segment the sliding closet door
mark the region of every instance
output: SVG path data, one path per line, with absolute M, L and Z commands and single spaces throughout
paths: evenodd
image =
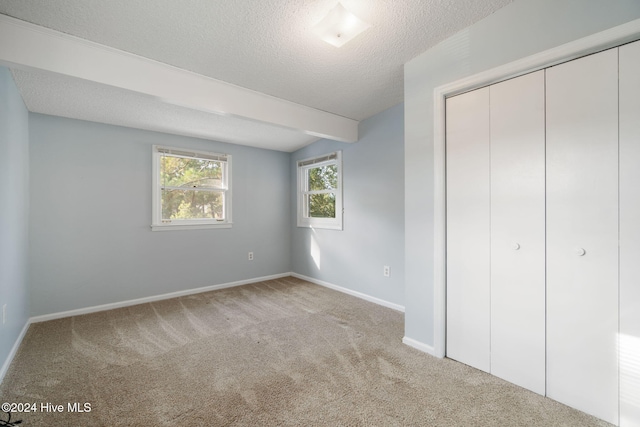
M 447 199 L 447 337 L 446 350 L 447 356 L 469 365 L 488 372 L 490 368 L 490 317 L 489 313 L 490 259 L 490 202 L 489 139 L 489 87 L 447 99 L 446 137 Z
M 640 426 L 640 42 L 623 46 L 619 49 L 620 61 L 620 194 L 620 347 L 620 423 L 621 427 Z
M 618 423 L 618 374 L 617 351 L 618 315 L 618 49 L 613 49 L 546 69 L 547 103 L 547 366 L 547 396 L 613 423 Z
M 540 71 L 490 86 L 491 160 L 491 373 L 506 380 L 541 394 L 545 394 L 545 114 L 544 71 Z

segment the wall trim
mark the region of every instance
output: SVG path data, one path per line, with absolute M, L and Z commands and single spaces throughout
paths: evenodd
M 429 345 L 405 336 L 402 340 L 404 344 L 414 348 L 430 355 L 435 356 L 434 349 L 435 348 Z
M 434 355 L 441 358 L 445 356 L 446 344 L 446 216 L 445 135 L 445 101 L 448 97 L 541 69 L 640 39 L 640 18 L 621 25 L 497 67 L 435 88 L 434 93 L 434 308 Z
M 290 275 L 297 278 L 325 287 L 374 303 L 404 313 L 406 307 L 375 297 L 327 282 L 297 273 L 291 272 Z
M 20 345 L 22 342 L 31 323 L 31 319 L 28 319 L 25 324 L 11 349 L 0 370 L 0 384 L 1 384 L 18 350 Z
M 220 284 L 174 292 L 124 301 L 94 306 L 66 311 L 31 317 L 29 323 L 35 323 L 98 312 L 152 302 L 190 295 L 248 284 L 269 280 L 278 279 L 292 275 L 288 272 L 279 274 L 260 277 Z

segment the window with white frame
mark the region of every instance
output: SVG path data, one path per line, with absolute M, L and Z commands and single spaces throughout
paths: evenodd
M 154 231 L 161 230 L 207 228 L 231 228 L 231 155 L 194 151 L 178 148 L 153 146 L 153 168 L 152 227 Z
M 298 161 L 298 195 L 297 226 L 304 227 L 335 229 L 342 230 L 343 226 L 342 179 L 342 173 L 341 150 L 322 156 Z

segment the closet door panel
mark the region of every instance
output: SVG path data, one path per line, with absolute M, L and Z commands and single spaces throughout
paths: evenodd
M 506 380 L 541 394 L 545 395 L 545 114 L 544 71 L 540 71 L 490 86 L 491 144 L 491 373 Z
M 618 314 L 618 49 L 613 49 L 550 68 L 546 72 L 547 106 L 547 396 L 613 423 L 618 423 L 618 375 L 617 352 Z
M 477 90 L 447 99 L 446 137 L 447 199 L 447 335 L 446 352 L 448 357 L 485 371 L 490 371 L 490 317 L 489 313 L 490 277 L 490 201 L 489 138 L 489 87 Z
M 620 423 L 621 427 L 640 426 L 640 41 L 619 48 L 620 61 L 620 206 Z

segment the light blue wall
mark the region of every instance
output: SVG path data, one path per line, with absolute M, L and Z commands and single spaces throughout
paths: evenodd
M 356 143 L 348 144 L 327 140 L 321 140 L 292 154 L 291 169 L 292 262 L 294 272 L 363 293 L 395 304 L 404 305 L 404 170 L 403 129 L 404 107 L 400 104 L 361 122 L 359 128 L 360 140 Z M 298 160 L 332 152 L 338 150 L 343 151 L 344 231 L 302 228 L 296 227 L 296 195 L 297 187 L 296 164 Z M 390 277 L 383 277 L 383 265 L 390 265 L 391 272 Z M 312 256 L 313 247 L 318 255 Z
M 31 315 L 41 315 L 287 272 L 291 270 L 290 250 L 291 234 L 289 179 L 290 154 L 285 153 L 89 122 L 30 113 L 31 179 L 30 260 L 32 300 Z M 151 214 L 151 144 L 181 147 L 232 154 L 233 228 L 227 229 L 152 232 L 150 228 Z M 246 260 L 249 250 L 255 253 L 254 261 Z
M 604 30 L 640 17 L 640 0 L 518 0 L 476 24 L 464 30 L 417 57 L 405 65 L 405 171 L 406 191 L 405 218 L 406 294 L 405 335 L 424 344 L 433 345 L 433 301 L 434 243 L 433 232 L 434 189 L 433 170 L 433 92 L 436 87 L 516 60 Z
M 0 324 L 0 367 L 4 365 L 7 357 L 29 317 L 29 303 L 27 255 L 29 204 L 29 149 L 28 112 L 17 89 L 10 72 L 7 68 L 0 67 L 0 310 L 5 303 L 7 308 L 5 325 Z

